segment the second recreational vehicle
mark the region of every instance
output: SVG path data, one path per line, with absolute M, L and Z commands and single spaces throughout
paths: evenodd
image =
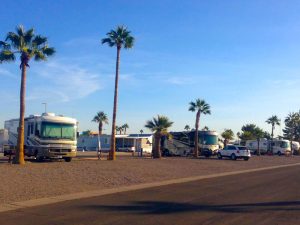
M 290 143 L 288 140 L 280 139 L 269 140 L 265 139 L 260 139 L 259 144 L 259 149 L 261 154 L 265 154 L 270 153 L 280 155 L 286 154 L 290 154 L 291 152 L 291 148 Z M 247 140 L 246 143 L 246 147 L 254 154 L 256 154 L 258 149 L 258 141 L 256 140 Z

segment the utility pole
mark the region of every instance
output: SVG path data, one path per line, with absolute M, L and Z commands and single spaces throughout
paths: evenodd
M 45 107 L 45 113 L 47 113 L 47 103 L 42 103 Z

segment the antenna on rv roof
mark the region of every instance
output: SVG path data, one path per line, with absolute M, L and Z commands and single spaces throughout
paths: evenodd
M 47 103 L 42 103 L 45 107 L 45 113 L 47 113 Z

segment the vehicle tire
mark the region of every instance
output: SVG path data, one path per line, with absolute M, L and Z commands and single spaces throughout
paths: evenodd
M 250 160 L 249 159 L 249 157 L 244 157 L 243 159 L 246 161 Z
M 280 151 L 278 151 L 277 154 L 279 156 L 281 156 L 282 155 Z
M 222 157 L 221 153 L 218 153 L 217 155 L 218 159 L 222 159 Z
M 71 162 L 72 160 L 72 158 L 71 157 L 67 157 L 63 159 L 66 161 L 64 162 Z
M 236 160 L 237 158 L 235 154 L 233 153 L 230 158 L 233 160 Z

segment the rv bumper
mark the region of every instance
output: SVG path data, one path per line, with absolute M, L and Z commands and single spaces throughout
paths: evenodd
M 47 158 L 54 158 L 52 159 L 59 158 L 71 158 L 76 157 L 77 150 L 67 149 L 45 149 L 41 152 L 40 156 L 41 155 Z

